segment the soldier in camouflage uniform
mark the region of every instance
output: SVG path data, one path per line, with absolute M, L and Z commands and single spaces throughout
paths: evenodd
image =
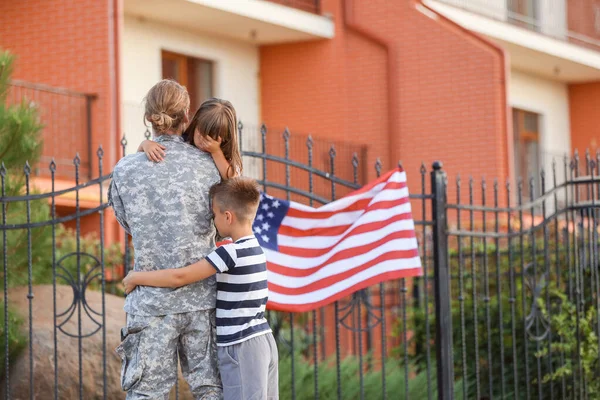
M 146 99 L 146 118 L 152 125 L 158 142 L 167 149 L 164 161 L 157 163 L 151 162 L 143 152 L 124 157 L 115 167 L 109 190 L 109 201 L 119 222 L 132 237 L 135 255 L 134 270 L 139 271 L 182 267 L 199 261 L 215 247 L 215 233 L 208 195 L 210 187 L 221 179 L 210 155 L 183 141 L 181 134 L 187 122 L 189 99 L 185 88 L 172 81 L 165 80 L 160 82 L 151 89 Z M 139 287 L 126 297 L 127 326 L 122 330 L 122 342 L 116 350 L 122 359 L 121 382 L 123 390 L 127 391 L 127 399 L 166 399 L 177 378 L 177 357 L 178 353 L 183 373 L 196 399 L 214 400 L 222 398 L 222 388 L 217 365 L 217 356 L 215 324 L 216 283 L 214 277 L 178 289 L 145 287 Z

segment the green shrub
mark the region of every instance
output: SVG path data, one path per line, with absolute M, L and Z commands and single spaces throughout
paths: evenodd
M 311 400 L 315 398 L 314 391 L 314 369 L 313 364 L 300 356 L 296 356 L 294 360 L 295 391 L 297 400 Z M 357 357 L 348 357 L 341 361 L 340 367 L 342 399 L 347 400 L 355 400 L 360 398 L 359 361 Z M 386 362 L 386 391 L 389 399 L 405 399 L 405 371 L 399 360 L 391 359 Z M 325 399 L 337 399 L 337 369 L 335 365 L 335 359 L 330 359 L 319 364 L 318 373 L 318 386 L 320 398 Z M 290 355 L 282 355 L 279 362 L 279 383 L 280 399 L 285 400 L 292 398 L 292 364 Z M 364 394 L 364 399 L 383 399 L 382 372 L 376 369 L 363 372 Z M 408 398 L 415 399 L 426 399 L 428 395 L 426 371 L 415 375 L 415 369 L 411 366 L 409 370 L 408 391 Z M 432 396 L 437 399 L 437 391 L 435 385 L 435 369 L 432 369 Z M 462 391 L 462 384 L 459 380 L 455 387 L 455 395 L 458 400 Z
M 24 321 L 15 310 L 9 307 L 8 318 L 8 329 L 9 351 L 9 361 L 10 363 L 14 362 L 24 349 L 27 344 L 27 339 L 22 329 Z M 5 323 L 4 314 L 4 303 L 3 300 L 0 304 L 0 376 L 4 376 L 5 370 L 5 361 L 6 353 L 5 349 L 6 329 L 7 324 Z
M 551 288 L 551 295 L 554 299 L 554 303 L 559 305 L 553 309 L 548 310 L 544 301 L 539 301 L 539 307 L 548 318 L 555 335 L 551 344 L 544 347 L 536 356 L 541 357 L 547 357 L 551 351 L 555 360 L 560 353 L 565 361 L 551 374 L 544 375 L 544 382 L 566 382 L 571 393 L 587 393 L 589 399 L 600 398 L 600 380 L 598 376 L 600 368 L 598 336 L 596 330 L 598 312 L 593 305 L 589 305 L 586 311 L 583 306 L 578 311 L 576 305 L 568 299 L 566 295 L 555 287 Z

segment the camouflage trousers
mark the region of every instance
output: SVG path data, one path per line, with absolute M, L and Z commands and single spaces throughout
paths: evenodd
M 127 393 L 126 400 L 151 399 L 166 399 L 177 378 L 177 357 L 178 353 L 183 375 L 190 387 L 195 399 L 210 400 L 222 400 L 222 386 L 217 365 L 215 310 L 193 312 L 160 316 L 143 316 L 127 314 L 127 327 L 122 329 L 122 341 L 116 350 L 122 360 L 121 375 L 121 386 Z

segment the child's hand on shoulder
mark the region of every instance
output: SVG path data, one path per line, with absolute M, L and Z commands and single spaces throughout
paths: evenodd
M 141 147 L 148 159 L 154 162 L 160 162 L 164 160 L 165 153 L 166 147 L 156 142 L 150 140 L 146 140 L 142 142 Z
M 123 282 L 125 294 L 128 294 L 132 292 L 137 286 L 135 282 L 135 280 L 136 272 L 132 271 L 128 273 L 128 274 L 123 280 Z
M 216 140 L 209 136 L 199 135 L 199 140 L 197 144 L 200 150 L 213 154 L 217 153 L 222 151 L 220 146 L 222 142 L 221 136 Z

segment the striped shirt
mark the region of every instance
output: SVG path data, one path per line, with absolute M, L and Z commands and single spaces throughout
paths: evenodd
M 219 247 L 205 258 L 217 271 L 217 297 L 216 308 L 217 346 L 227 346 L 242 342 L 254 337 L 271 332 L 269 325 L 265 317 L 265 311 L 268 295 L 266 257 L 256 238 L 252 236 L 246 236 L 236 241 Z

